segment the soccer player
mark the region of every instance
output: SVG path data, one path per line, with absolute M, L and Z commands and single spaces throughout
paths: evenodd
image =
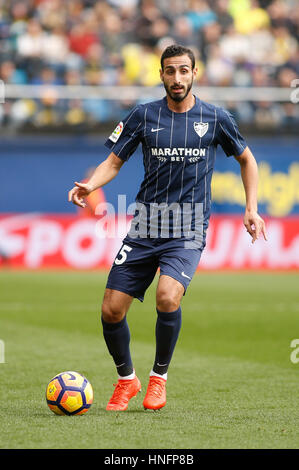
M 130 333 L 126 316 L 133 299 L 143 300 L 145 292 L 153 280 L 158 268 L 160 272 L 156 293 L 156 352 L 143 405 L 145 409 L 160 410 L 166 403 L 166 383 L 168 369 L 178 337 L 181 325 L 181 300 L 197 268 L 205 243 L 211 204 L 211 180 L 215 159 L 217 145 L 221 146 L 227 156 L 233 155 L 239 163 L 246 197 L 244 224 L 254 242 L 262 234 L 267 239 L 264 221 L 257 213 L 257 194 L 258 174 L 256 161 L 241 135 L 231 114 L 222 108 L 204 102 L 192 94 L 192 84 L 197 72 L 194 56 L 191 50 L 178 45 L 172 45 L 164 50 L 161 59 L 160 75 L 166 91 L 166 96 L 160 100 L 136 106 L 116 128 L 105 144 L 112 151 L 105 161 L 98 166 L 88 182 L 84 184 L 76 182 L 74 188 L 69 191 L 69 200 L 81 207 L 85 205 L 84 200 L 91 192 L 112 180 L 141 142 L 145 175 L 136 198 L 136 210 L 129 232 L 125 238 L 110 271 L 102 305 L 102 318 L 103 334 L 109 351 L 113 358 L 118 374 L 118 380 L 113 394 L 107 405 L 107 410 L 126 410 L 130 399 L 141 390 L 141 384 L 135 373 L 129 347 Z

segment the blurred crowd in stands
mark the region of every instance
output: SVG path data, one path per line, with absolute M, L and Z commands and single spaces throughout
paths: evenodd
M 299 77 L 299 0 L 59 0 L 0 0 L 0 78 L 6 84 L 89 85 L 130 85 L 161 86 L 159 75 L 160 56 L 165 47 L 175 42 L 192 48 L 196 55 L 198 74 L 196 86 L 211 86 L 290 87 L 293 80 Z M 31 123 L 36 126 L 47 126 L 57 124 L 79 125 L 84 122 L 99 123 L 118 120 L 133 103 L 101 100 L 57 99 L 55 93 L 48 92 L 39 100 L 22 97 L 13 100 L 7 99 L 0 109 L 0 118 L 2 125 Z M 262 126 L 290 125 L 299 123 L 298 104 L 261 101 L 263 102 L 222 103 L 232 110 L 241 123 L 255 123 Z

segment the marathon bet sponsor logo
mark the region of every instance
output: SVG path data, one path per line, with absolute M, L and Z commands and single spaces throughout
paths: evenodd
M 206 157 L 206 148 L 182 148 L 184 147 L 176 148 L 177 147 L 171 148 L 160 148 L 152 147 L 151 152 L 152 156 L 156 156 L 159 160 L 165 161 L 165 157 L 170 157 L 170 161 L 183 161 L 186 156 L 190 162 L 194 162 L 198 161 L 202 157 Z

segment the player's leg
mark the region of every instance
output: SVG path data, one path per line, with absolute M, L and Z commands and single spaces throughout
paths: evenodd
M 130 333 L 126 315 L 133 300 L 133 296 L 117 290 L 106 288 L 104 295 L 101 312 L 102 312 L 101 318 L 102 322 L 104 339 L 105 339 L 108 350 L 114 361 L 119 376 L 124 377 L 131 375 L 133 372 L 133 366 L 131 358 L 129 346 L 130 340 Z
M 167 372 L 179 334 L 181 325 L 181 311 L 180 304 L 182 296 L 184 295 L 197 267 L 201 256 L 201 250 L 195 249 L 187 249 L 180 247 L 172 247 L 168 249 L 164 246 L 159 259 L 160 273 L 160 277 L 157 289 L 157 301 L 156 305 L 157 309 L 156 336 L 156 354 L 153 368 L 150 374 L 150 379 L 146 395 L 143 403 L 145 408 L 154 409 L 162 408 L 166 403 L 166 388 Z
M 157 317 L 155 335 L 156 333 L 156 353 L 153 368 L 150 374 L 150 379 L 146 395 L 143 404 L 146 409 L 159 409 L 166 405 L 166 388 L 167 372 L 174 350 L 179 334 L 181 326 L 181 310 L 180 303 L 185 290 L 183 285 L 175 279 L 166 275 L 160 275 L 156 293 L 156 305 Z
M 156 293 L 156 309 L 157 313 L 156 330 L 156 354 L 153 368 L 153 372 L 162 376 L 166 374 L 170 363 L 171 359 L 179 334 L 181 326 L 181 309 L 180 304 L 184 291 L 184 286 L 174 278 L 166 275 L 160 275 Z
M 123 411 L 127 409 L 129 401 L 132 398 L 141 390 L 141 384 L 134 371 L 130 352 L 130 334 L 129 327 L 127 323 L 126 315 L 133 300 L 133 296 L 119 291 L 106 288 L 102 305 L 102 321 L 104 338 L 108 349 L 113 359 L 118 372 L 118 380 L 114 392 L 107 405 L 106 410 Z
M 108 349 L 112 355 L 118 372 L 118 381 L 114 393 L 107 406 L 108 410 L 123 410 L 127 409 L 129 400 L 140 391 L 141 386 L 133 368 L 129 347 L 130 339 L 129 327 L 126 319 L 126 315 L 134 297 L 142 301 L 146 290 L 154 278 L 158 265 L 158 260 L 152 257 L 150 248 L 135 244 L 130 245 L 126 242 L 122 247 L 116 257 L 117 262 L 113 264 L 108 277 L 107 284 L 102 307 L 102 321 L 105 340 L 107 344 Z

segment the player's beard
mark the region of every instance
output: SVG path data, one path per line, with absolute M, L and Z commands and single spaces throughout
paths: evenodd
M 163 82 L 166 92 L 171 99 L 176 102 L 180 102 L 184 100 L 189 93 L 192 87 L 193 83 L 193 77 L 191 81 L 191 82 L 186 85 L 181 85 L 182 89 L 182 92 L 177 94 L 173 92 L 172 89 L 175 85 L 170 86 Z

